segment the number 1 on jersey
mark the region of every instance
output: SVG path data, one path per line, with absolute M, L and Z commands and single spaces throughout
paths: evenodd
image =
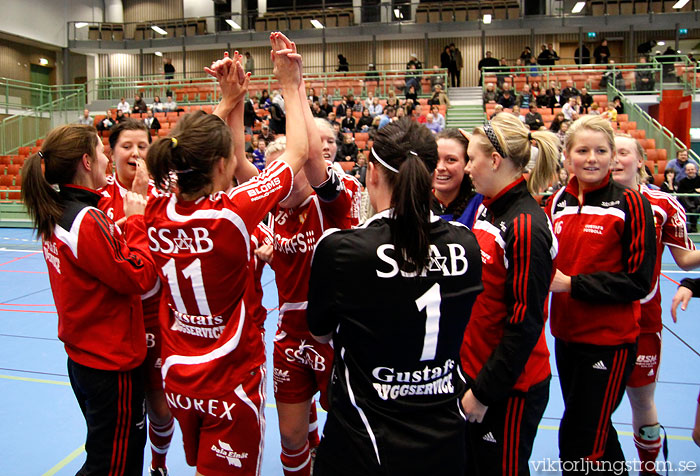
M 439 329 L 441 296 L 439 283 L 435 283 L 432 287 L 415 301 L 419 312 L 426 308 L 426 322 L 424 342 L 420 361 L 434 360 L 437 348 Z
M 182 270 L 183 277 L 191 281 L 194 294 L 198 309 L 199 315 L 206 316 L 211 315 L 211 313 L 206 296 L 201 269 L 201 262 L 199 258 Z M 183 301 L 178 281 L 177 272 L 174 258 L 171 258 L 162 268 L 164 275 L 167 277 L 173 300 L 178 311 L 184 314 L 190 314 L 187 309 Z

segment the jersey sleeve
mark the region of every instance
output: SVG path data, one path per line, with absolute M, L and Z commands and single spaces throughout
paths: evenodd
M 329 222 L 330 226 L 342 229 L 347 229 L 352 226 L 351 219 L 353 203 L 353 191 L 349 189 L 343 178 L 331 167 L 329 167 L 329 179 L 324 183 L 331 184 L 336 191 L 335 196 L 332 200 L 328 200 L 319 195 L 319 204 Z M 331 193 L 326 193 L 327 197 L 331 197 Z M 330 188 L 330 185 L 325 186 Z
M 80 227 L 78 249 L 78 266 L 117 292 L 124 294 L 143 294 L 154 288 L 157 278 L 155 265 L 148 249 L 146 230 L 142 215 L 135 215 L 128 218 L 124 237 L 117 226 L 102 212 L 96 209 L 89 209 Z
M 700 296 L 700 278 L 684 278 L 680 285 L 689 289 L 690 289 L 693 294 L 693 297 L 697 297 Z
M 275 160 L 264 169 L 261 174 L 257 175 L 247 182 L 235 188 L 228 193 L 229 198 L 233 201 L 236 210 L 243 221 L 250 235 L 267 214 L 272 210 L 275 205 L 286 198 L 291 193 L 293 182 L 293 172 L 291 168 L 285 161 Z
M 316 245 L 312 259 L 309 286 L 307 311 L 306 311 L 308 327 L 312 335 L 319 336 L 324 336 L 333 332 L 338 324 L 337 314 L 334 310 L 336 293 L 339 274 L 335 260 L 337 243 L 336 237 L 329 233 L 323 236 Z
M 639 300 L 648 295 L 653 282 L 653 275 L 656 256 L 656 239 L 653 214 L 649 203 L 638 191 L 628 189 L 623 192 L 626 206 L 624 231 L 621 244 L 623 251 L 622 255 L 624 270 L 620 272 L 612 272 L 604 271 L 588 274 L 575 275 L 571 277 L 571 296 L 575 299 L 592 302 L 607 303 L 624 303 Z
M 670 195 L 666 195 L 665 210 L 667 217 L 662 229 L 662 234 L 661 239 L 663 244 L 692 251 L 696 249 L 694 243 L 687 234 L 686 223 L 686 214 L 683 208 L 676 198 Z
M 522 212 L 514 221 L 507 235 L 505 253 L 509 265 L 506 272 L 505 293 L 508 315 L 506 319 L 503 336 L 477 376 L 472 390 L 477 399 L 487 406 L 500 399 L 510 391 L 522 373 L 528 360 L 542 333 L 545 321 L 544 314 L 545 301 L 549 291 L 553 267 L 553 236 L 544 216 L 536 217 Z

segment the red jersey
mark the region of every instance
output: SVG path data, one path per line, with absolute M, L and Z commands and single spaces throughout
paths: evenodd
M 157 278 L 153 261 L 147 247 L 143 216 L 137 215 L 128 218 L 124 235 L 105 214 L 96 208 L 100 196 L 97 192 L 81 187 L 66 185 L 61 187 L 63 214 L 50 239 L 43 242 L 43 250 L 58 316 L 58 337 L 64 342 L 67 354 L 73 361 L 91 368 L 114 371 L 127 371 L 141 365 L 146 355 L 145 329 L 139 295 L 152 288 Z
M 250 265 L 253 282 L 249 292 L 246 295 L 246 304 L 249 314 L 261 331 L 264 331 L 264 323 L 267 316 L 267 309 L 262 305 L 263 293 L 261 279 L 265 262 L 258 259 L 253 251 L 259 247 L 265 245 L 272 245 L 274 241 L 272 231 L 265 223 L 260 223 L 251 236 L 251 258 Z
M 661 295 L 659 285 L 662 256 L 664 245 L 672 246 L 692 251 L 696 249 L 694 243 L 689 237 L 686 230 L 686 213 L 676 198 L 662 191 L 649 189 L 646 185 L 642 185 L 639 190 L 651 205 L 655 223 L 657 256 L 654 271 L 654 283 L 650 294 L 641 300 L 642 305 L 640 326 L 642 333 L 653 333 L 661 331 L 662 325 Z
M 312 256 L 316 243 L 327 229 L 332 228 L 348 229 L 352 224 L 350 209 L 353 203 L 353 193 L 344 186 L 346 181 L 341 178 L 342 190 L 335 200 L 328 202 L 322 201 L 314 191 L 301 205 L 294 209 L 276 207 L 273 213 L 272 229 L 274 236 L 274 253 L 271 265 L 275 273 L 279 299 L 279 310 L 278 333 L 282 332 L 300 338 L 308 337 L 308 327 L 306 317 L 308 286 Z
M 129 190 L 120 183 L 116 175 L 107 176 L 107 185 L 97 190 L 102 195 L 97 206 L 102 211 L 115 222 L 124 217 L 124 198 Z M 146 293 L 141 296 L 145 326 L 147 328 L 158 327 L 158 315 L 162 288 L 160 280 L 156 280 L 154 287 Z M 152 181 L 149 181 L 148 193 L 148 197 L 157 196 L 157 191 Z
M 356 178 L 348 174 L 343 173 L 339 175 L 345 188 L 350 197 L 349 217 L 351 226 L 355 227 L 359 225 L 360 218 L 362 185 Z
M 145 217 L 150 248 L 165 290 L 161 306 L 160 323 L 163 330 L 162 372 L 164 381 L 173 391 L 209 398 L 228 392 L 249 372 L 264 362 L 264 349 L 259 329 L 246 310 L 244 299 L 252 284 L 251 259 L 251 235 L 263 218 L 275 204 L 286 197 L 291 190 L 293 178 L 291 167 L 282 161 L 274 161 L 258 176 L 226 193 L 221 192 L 192 201 L 182 201 L 173 193 L 149 199 Z

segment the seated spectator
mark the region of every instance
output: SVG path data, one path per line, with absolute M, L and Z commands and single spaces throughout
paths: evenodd
M 561 166 L 559 169 L 556 182 L 548 189 L 548 192 L 555 192 L 561 189 L 561 188 L 565 188 L 569 181 L 569 173 L 566 167 Z
M 147 106 L 145 102 L 140 94 L 136 94 L 135 96 L 135 100 L 134 105 L 132 109 L 132 113 L 146 113 L 147 111 Z
M 409 99 L 413 100 L 414 104 L 418 99 L 415 86 L 413 85 L 412 85 L 407 87 L 407 89 L 405 93 L 405 98 L 408 102 Z
M 513 76 L 508 66 L 505 58 L 501 58 L 499 62 L 499 67 L 496 71 L 497 85 L 501 89 L 505 83 L 506 79 L 514 77 Z
M 364 100 L 363 105 L 365 108 L 369 109 L 373 102 L 374 98 L 374 94 L 371 89 L 367 91 L 368 94 L 366 99 Z
M 308 99 L 310 102 L 312 104 L 319 101 L 318 95 L 317 97 L 314 88 L 310 88 L 308 94 Z
M 353 112 L 351 108 L 347 107 L 345 111 L 346 115 L 341 122 L 341 129 L 345 132 L 353 132 L 356 127 L 356 121 L 353 116 Z
M 561 124 L 565 119 L 563 113 L 558 113 L 557 115 L 556 113 L 554 120 L 551 122 L 549 130 L 555 133 L 559 132 Z
M 581 93 L 579 97 L 581 102 L 581 113 L 588 114 L 591 106 L 593 102 L 593 97 L 588 93 L 587 88 L 583 87 L 581 90 Z
M 245 150 L 247 154 L 248 153 L 251 154 L 251 163 L 252 161 L 252 154 L 254 151 L 258 146 L 258 138 L 254 136 L 251 136 L 251 138 L 250 142 L 246 142 L 246 146 Z
M 622 71 L 618 69 L 614 69 L 615 62 L 613 60 L 609 60 L 608 70 L 604 73 L 599 83 L 600 89 L 606 89 L 608 84 L 615 86 L 618 90 L 622 91 L 625 90 L 625 86 L 624 79 L 622 75 Z
M 266 145 L 267 145 L 275 140 L 275 137 L 268 124 L 263 124 L 261 127 L 261 131 L 259 135 L 258 136 L 258 140 L 260 140 L 264 141 Z
M 323 110 L 318 102 L 314 102 L 312 106 L 312 114 L 314 117 L 327 118 L 327 113 Z
M 606 118 L 612 122 L 617 122 L 617 116 L 618 114 L 616 109 L 613 103 L 611 102 L 609 103 L 608 104 L 608 109 L 604 112 L 601 115 Z
M 700 194 L 700 176 L 698 176 L 698 168 L 696 164 L 692 162 L 688 162 L 685 166 L 685 177 L 678 182 L 677 193 L 682 194 Z M 700 213 L 700 197 L 694 196 L 679 196 L 678 199 L 685 209 L 687 216 L 688 228 L 688 232 L 694 233 L 697 232 L 698 213 Z
M 267 110 L 271 104 L 271 98 L 267 90 L 268 89 L 263 89 L 261 93 L 261 98 L 260 96 L 259 104 L 261 108 Z
M 126 101 L 124 97 L 123 96 L 120 100 L 120 101 L 116 107 L 118 111 L 121 111 L 123 115 L 124 114 L 131 111 L 129 103 Z
M 367 163 L 366 158 L 363 152 L 360 152 L 357 156 L 357 164 L 351 169 L 350 174 L 356 178 L 360 182 L 363 187 L 367 185 L 365 184 L 366 177 Z
M 346 104 L 348 108 L 354 109 L 356 102 L 354 98 L 353 94 L 348 94 Z
M 524 84 L 521 92 L 517 98 L 517 104 L 520 108 L 525 110 L 529 109 L 530 105 L 535 103 L 535 98 L 531 92 L 529 84 Z
M 444 90 L 445 79 L 445 75 L 439 71 L 439 67 L 435 64 L 433 67 L 433 73 L 430 77 L 431 90 L 435 90 L 436 85 L 440 85 Z
M 98 122 L 97 126 L 97 130 L 101 131 L 105 131 L 109 130 L 114 126 L 115 122 L 112 118 L 111 115 L 111 111 L 107 110 L 105 118 Z
M 565 121 L 562 121 L 556 134 L 560 141 L 562 147 L 562 149 L 564 144 L 566 133 L 571 124 L 571 121 L 567 120 L 563 120 Z
M 393 106 L 387 106 L 384 110 L 383 114 L 380 117 L 380 121 L 378 127 L 378 129 L 380 129 L 391 122 L 393 119 L 395 115 L 396 111 Z
M 516 101 L 509 90 L 504 90 L 499 98 L 498 97 L 497 103 L 505 108 L 512 108 Z
M 359 120 L 357 121 L 356 130 L 362 132 L 367 132 L 371 126 L 373 119 L 369 112 L 368 108 L 363 108 L 362 114 Z
M 544 126 L 544 122 L 541 113 L 537 112 L 537 108 L 535 104 L 531 104 L 529 108 L 529 112 L 525 115 L 525 123 L 529 128 L 532 131 L 538 130 Z
M 414 113 L 413 112 L 415 105 L 414 101 L 411 99 L 407 99 L 409 100 L 406 100 L 403 106 L 404 111 L 406 115 L 410 116 Z M 397 108 L 397 110 L 402 108 L 400 108 Z
M 624 107 L 619 96 L 616 96 L 613 100 L 613 104 L 618 114 L 624 114 Z
M 524 123 L 525 121 L 525 117 L 521 114 L 521 110 L 519 106 L 516 104 L 517 105 L 513 105 L 511 113 L 515 116 L 522 122 Z
M 358 152 L 358 148 L 354 141 L 352 133 L 343 133 L 343 141 L 338 150 L 336 156 L 336 161 L 349 161 L 356 162 Z
M 425 126 L 432 132 L 435 134 L 437 134 L 442 131 L 442 129 L 440 125 L 437 121 L 436 122 L 432 113 L 428 113 L 426 116 Z
M 531 57 L 528 64 L 529 74 L 530 77 L 536 77 L 540 75 L 539 68 L 539 66 L 537 62 L 537 58 L 533 56 L 534 57 Z
M 375 97 L 372 102 L 372 103 L 368 109 L 369 109 L 369 113 L 371 117 L 376 117 L 382 114 L 383 108 L 379 101 L 379 98 Z
M 348 103 L 347 96 L 342 96 L 341 100 L 337 106 L 335 108 L 335 113 L 337 118 L 344 118 L 346 115 L 346 109 L 352 109 L 348 107 Z
M 118 109 L 117 110 L 115 121 L 116 123 L 120 123 L 126 120 L 127 118 L 127 116 L 122 110 Z
M 416 104 L 412 112 L 411 118 L 417 122 L 421 124 L 425 124 L 427 119 L 426 117 L 427 116 L 422 114 L 422 105 L 418 104 Z
M 561 92 L 559 88 L 554 88 L 553 92 L 549 99 L 549 103 L 548 107 L 552 109 L 562 107 L 564 103 L 564 101 L 561 95 Z
M 537 96 L 536 101 L 536 106 L 539 108 L 545 108 L 549 107 L 549 102 L 550 100 L 544 89 L 540 89 Z
M 395 121 L 407 116 L 406 111 L 407 113 L 407 108 L 405 107 L 397 107 L 395 117 L 391 121 Z M 413 106 L 412 102 L 409 105 L 410 107 L 411 115 L 413 110 Z
M 660 186 L 660 190 L 664 192 L 673 194 L 677 193 L 677 186 L 675 182 L 675 169 L 667 167 L 664 172 L 664 178 L 662 183 Z
M 418 69 L 415 64 L 409 63 L 407 70 L 407 74 L 405 78 L 405 85 L 404 89 L 406 90 L 413 86 L 415 90 L 420 89 L 420 83 L 421 77 L 418 71 L 415 71 Z
M 372 63 L 369 63 L 368 66 L 367 71 L 365 75 L 365 81 L 368 82 L 375 82 L 379 85 L 379 74 L 376 70 L 376 66 Z
M 91 117 L 88 109 L 84 109 L 83 113 L 78 120 L 78 124 L 92 126 L 94 121 L 92 117 Z
M 338 122 L 337 117 L 335 112 L 330 112 L 327 117 L 328 122 L 333 126 L 338 125 L 336 126 L 340 127 L 340 122 Z
M 488 119 L 492 119 L 500 113 L 502 113 L 504 108 L 501 104 L 497 104 L 494 109 L 494 111 L 490 118 Z
M 327 97 L 323 95 L 320 99 L 320 109 L 325 112 L 326 116 L 327 117 L 329 116 L 328 115 L 334 111 L 333 106 L 329 101 Z
M 432 96 L 428 101 L 428 104 L 433 105 L 445 105 L 450 108 L 450 102 L 448 97 L 446 93 L 442 89 L 442 85 L 436 85 L 435 91 Z
M 650 66 L 646 65 L 648 59 L 644 56 L 639 58 L 639 63 L 643 63 L 640 65 L 635 73 L 635 86 L 636 90 L 641 91 L 652 91 L 654 88 L 655 82 L 653 70 L 650 69 Z
M 680 149 L 677 153 L 676 158 L 668 162 L 666 169 L 673 169 L 675 173 L 675 182 L 677 185 L 681 179 L 685 178 L 685 168 L 688 163 L 694 163 L 696 167 L 700 167 L 700 165 L 693 159 L 689 157 L 688 150 L 684 149 Z
M 165 113 L 166 112 L 173 112 L 177 111 L 178 107 L 176 102 L 174 101 L 172 96 L 168 95 L 166 98 L 166 102 L 164 103 L 162 107 Z
M 155 95 L 157 96 L 154 96 L 154 100 L 151 106 L 151 109 L 155 112 L 165 112 L 164 107 L 164 105 L 161 100 L 159 96 Z
M 562 112 L 566 120 L 573 121 L 577 119 L 579 115 L 577 101 L 576 97 L 569 97 L 568 102 L 564 104 L 562 108 Z
M 577 97 L 581 95 L 581 93 L 574 85 L 573 80 L 566 80 L 566 87 L 561 91 L 561 95 L 564 101 L 568 102 L 569 98 L 573 97 Z
M 587 113 L 587 114 L 594 115 L 600 115 L 600 113 L 599 106 L 597 102 L 592 102 L 594 103 L 591 103 L 590 107 Z
M 148 109 L 147 112 L 147 117 L 143 119 L 143 121 L 149 129 L 157 132 L 161 127 L 159 120 L 155 117 L 152 109 Z
M 436 122 L 440 123 L 441 130 L 444 130 L 446 126 L 445 116 L 441 114 L 440 111 L 439 107 L 437 105 L 433 105 L 430 110 Z
M 286 134 L 286 117 L 283 106 L 284 104 L 282 96 L 278 94 L 279 95 L 273 98 L 269 109 L 270 113 L 269 123 L 270 129 L 274 134 Z
M 263 140 L 258 140 L 257 147 L 252 153 L 253 157 L 253 165 L 255 165 L 258 170 L 262 171 L 265 167 L 266 163 L 265 160 L 265 156 L 266 142 Z
M 496 103 L 498 98 L 498 94 L 493 83 L 487 83 L 486 88 L 483 95 L 483 103 L 485 104 L 492 103 Z
M 394 88 L 390 88 L 387 94 L 387 102 L 386 107 L 390 106 L 394 108 L 395 108 L 399 105 L 398 100 L 395 94 Z

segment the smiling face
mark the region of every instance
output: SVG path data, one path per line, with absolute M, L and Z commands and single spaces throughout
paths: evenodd
M 631 188 L 636 187 L 639 171 L 643 165 L 642 158 L 638 156 L 636 142 L 634 139 L 625 137 L 615 137 L 616 150 L 615 159 L 613 163 L 612 172 L 613 179 L 618 182 Z
M 603 132 L 595 131 L 585 129 L 577 132 L 569 149 L 565 151 L 565 157 L 572 172 L 577 178 L 581 186 L 581 190 L 594 188 L 603 183 L 603 182 L 610 172 L 612 164 L 614 152 L 606 136 Z
M 106 176 L 106 171 L 109 161 L 104 152 L 104 146 L 99 136 L 95 150 L 95 157 L 91 164 L 91 168 L 90 173 L 95 189 L 103 187 L 107 185 Z
M 469 142 L 467 153 L 468 159 L 465 170 L 469 175 L 475 190 L 487 197 L 493 196 L 492 178 L 494 174 L 494 164 L 492 154 L 486 152 L 484 142 L 486 139 L 481 134 L 474 134 Z
M 112 157 L 115 164 L 118 180 L 126 187 L 130 189 L 136 172 L 136 161 L 140 158 L 145 160 L 149 146 L 148 136 L 145 130 L 128 130 L 122 131 L 112 152 Z
M 455 140 L 443 138 L 437 141 L 438 149 L 438 161 L 437 166 L 433 175 L 433 187 L 435 191 L 446 196 L 456 196 L 464 178 L 466 162 L 464 146 Z
M 336 137 L 331 128 L 327 127 L 323 127 L 319 129 L 322 145 L 322 152 L 323 158 L 327 161 L 334 162 L 337 151 L 337 146 Z

